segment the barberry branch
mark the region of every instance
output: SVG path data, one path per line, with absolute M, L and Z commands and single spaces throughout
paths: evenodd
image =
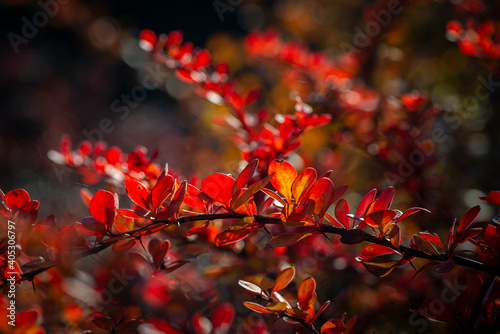
M 181 224 L 198 221 L 224 219 L 239 219 L 249 217 L 248 215 L 239 213 L 232 213 L 228 212 L 226 213 L 204 214 L 180 217 L 176 219 L 158 221 L 154 221 L 142 227 L 126 232 L 114 235 L 114 240 L 106 241 L 93 248 L 76 255 L 75 260 L 96 254 L 108 248 L 124 238 L 118 237 L 129 237 L 137 239 L 141 237 L 139 233 L 156 226 L 162 225 Z M 364 241 L 389 247 L 401 253 L 404 257 L 409 259 L 413 257 L 443 262 L 443 258 L 446 258 L 446 254 L 442 254 L 442 257 L 431 255 L 417 249 L 402 245 L 398 248 L 393 246 L 387 238 L 380 238 L 374 235 L 368 235 Z M 500 276 L 500 269 L 492 267 L 471 259 L 459 256 L 454 256 L 453 259 L 457 265 L 468 267 L 495 276 Z M 24 274 L 20 275 L 22 281 L 31 280 L 37 275 L 55 266 L 60 265 L 60 261 L 52 261 L 45 266 Z M 281 224 L 281 219 L 278 217 L 272 217 L 260 215 L 254 215 L 253 218 L 263 226 L 269 224 Z M 350 230 L 328 225 L 323 227 L 323 232 L 331 234 L 340 235 Z

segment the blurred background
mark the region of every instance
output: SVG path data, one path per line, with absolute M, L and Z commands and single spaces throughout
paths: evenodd
M 482 203 L 481 221 L 489 221 L 497 212 L 477 198 L 500 188 L 500 112 L 500 93 L 499 58 L 489 55 L 473 55 L 450 36 L 449 22 L 454 20 L 471 29 L 486 21 L 498 22 L 500 6 L 493 1 L 465 0 L 418 0 L 398 2 L 397 12 L 369 44 L 360 47 L 355 59 L 345 58 L 345 46 L 355 44 L 358 32 L 365 32 L 373 14 L 387 7 L 387 1 L 349 0 L 211 1 L 79 1 L 12 1 L 0 3 L 0 72 L 0 188 L 5 192 L 17 188 L 25 188 L 32 198 L 40 201 L 40 217 L 55 213 L 60 221 L 70 223 L 89 213 L 79 199 L 79 191 L 83 186 L 77 172 L 48 160 L 47 151 L 59 148 L 61 136 L 67 133 L 75 145 L 84 140 L 103 140 L 128 152 L 139 144 L 159 152 L 158 161 L 179 172 L 186 178 L 196 174 L 204 177 L 213 172 L 238 172 L 240 152 L 227 138 L 228 130 L 213 124 L 215 118 L 228 113 L 226 109 L 211 104 L 195 94 L 192 87 L 149 61 L 149 56 L 137 46 L 139 33 L 144 28 L 159 33 L 182 29 L 185 40 L 210 50 L 216 63 L 226 62 L 243 92 L 260 85 L 263 91 L 256 108 L 269 108 L 275 113 L 288 113 L 294 110 L 290 90 L 305 91 L 306 101 L 316 110 L 334 115 L 332 124 L 305 135 L 297 168 L 313 166 L 322 171 L 333 169 L 334 185 L 350 185 L 347 200 L 355 207 L 363 195 L 374 187 L 381 189 L 387 186 L 386 170 L 398 169 L 403 159 L 380 159 L 380 143 L 393 140 L 383 132 L 374 131 L 375 137 L 358 137 L 354 130 L 344 127 L 342 111 L 355 113 L 337 102 L 338 96 L 328 96 L 320 100 L 308 92 L 314 85 L 291 79 L 284 64 L 277 65 L 270 59 L 258 60 L 245 49 L 244 38 L 249 32 L 276 29 L 285 41 L 301 43 L 313 51 L 321 51 L 349 71 L 351 83 L 376 92 L 384 100 L 416 91 L 427 99 L 428 111 L 433 116 L 428 135 L 436 128 L 441 131 L 430 160 L 411 179 L 395 184 L 398 208 L 420 205 L 431 209 L 432 214 L 424 216 L 407 230 L 444 231 L 471 206 Z M 383 327 L 378 333 L 393 333 L 388 320 L 391 312 L 381 316 L 375 309 L 397 307 L 380 296 L 387 293 L 404 300 L 406 310 L 411 303 L 399 294 L 393 281 L 386 284 L 383 279 L 379 285 L 351 292 L 350 308 L 362 310 Z M 140 102 L 125 102 L 146 77 L 160 76 L 158 87 L 148 90 Z M 346 263 L 332 262 L 324 272 L 323 281 L 328 281 L 327 273 L 344 270 Z M 346 282 L 338 281 L 327 288 L 336 296 Z M 404 120 L 416 128 L 424 126 L 420 119 Z M 404 287 L 411 277 L 410 273 L 399 280 L 396 286 Z M 104 131 L 97 131 L 103 119 L 109 119 Z M 492 34 L 493 43 L 500 43 L 499 34 Z M 126 118 L 117 106 L 129 109 Z M 356 96 L 357 104 L 369 98 Z M 403 326 L 408 327 L 408 319 L 402 319 Z M 94 193 L 97 185 L 88 187 Z M 366 322 L 363 328 L 372 329 Z

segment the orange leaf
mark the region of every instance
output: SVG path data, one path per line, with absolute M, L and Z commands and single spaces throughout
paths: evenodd
M 316 287 L 316 283 L 314 279 L 315 278 L 309 277 L 304 280 L 303 280 L 299 286 L 297 293 L 299 304 L 302 310 L 306 310 L 310 307 L 309 302 L 311 299 L 315 291 Z
M 397 224 L 393 224 L 388 228 L 387 235 L 387 236 L 393 246 L 399 248 L 401 243 L 401 233 L 400 229 Z
M 315 169 L 311 168 L 307 168 L 298 175 L 294 181 L 291 187 L 292 192 L 292 196 L 295 200 L 295 203 L 300 203 L 307 194 L 312 187 L 317 177 L 317 173 Z
M 279 291 L 283 289 L 291 282 L 295 275 L 295 268 L 293 267 L 288 267 L 280 272 L 280 273 L 277 277 L 273 288 L 271 294 L 276 291 Z
M 128 232 L 132 230 L 134 226 L 134 221 L 132 218 L 126 217 L 122 215 L 118 215 L 115 220 L 113 224 L 114 227 L 117 232 L 122 233 Z
M 296 307 L 294 307 L 286 309 L 286 312 L 292 316 L 299 319 L 304 319 L 310 315 L 310 314 Z
M 271 179 L 271 183 L 286 199 L 288 203 L 291 203 L 292 193 L 291 187 L 297 177 L 297 172 L 293 165 L 288 162 L 284 160 L 273 160 L 270 164 L 268 171 L 269 175 L 274 173 L 274 175 Z

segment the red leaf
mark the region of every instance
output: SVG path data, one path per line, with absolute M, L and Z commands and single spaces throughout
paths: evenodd
M 122 209 L 116 209 L 115 211 L 121 215 L 125 217 L 137 219 L 145 218 L 145 217 L 138 214 L 139 211 L 138 210 Z
M 60 237 L 58 232 L 54 229 L 48 226 L 44 225 L 37 225 L 33 228 L 33 232 L 39 233 L 40 239 L 44 245 L 55 251 L 59 251 L 60 243 Z
M 349 213 L 349 207 L 347 202 L 345 199 L 341 199 L 336 205 L 335 210 L 335 216 L 339 222 L 343 227 L 348 229 L 350 228 L 349 221 L 349 217 L 345 216 Z
M 319 217 L 323 217 L 325 213 L 329 207 L 332 203 L 334 195 L 334 187 L 333 183 L 330 179 L 326 178 L 320 178 L 314 185 L 309 193 L 308 198 L 315 202 L 314 211 Z
M 253 228 L 244 228 L 239 230 L 231 231 L 226 231 L 221 233 L 216 236 L 215 240 L 216 246 L 220 247 L 226 245 L 231 244 L 244 239 L 249 235 L 252 229 Z
M 472 229 L 468 229 L 460 231 L 459 231 L 452 236 L 451 242 L 451 246 L 452 248 L 459 244 L 464 242 L 480 234 L 482 230 L 482 228 L 470 228 Z
M 116 165 L 116 164 L 121 162 L 123 154 L 121 149 L 119 147 L 113 146 L 108 149 L 105 154 L 105 158 L 108 163 L 108 164 L 112 165 Z
M 23 210 L 28 211 L 29 211 L 33 212 L 37 210 L 39 206 L 39 202 L 36 200 L 31 200 L 27 205 L 23 207 Z
M 52 228 L 56 228 L 56 217 L 52 214 L 48 216 L 43 220 L 42 225 L 46 225 Z
M 184 200 L 184 204 L 185 204 L 193 208 L 199 209 L 200 210 L 205 211 L 205 206 L 203 201 L 198 197 L 197 196 L 200 192 L 196 187 L 188 183 L 187 188 L 187 193 L 185 196 Z
M 408 209 L 395 221 L 396 223 L 402 220 L 411 215 L 420 211 L 426 211 L 424 212 L 430 213 L 430 211 L 424 208 L 418 207 L 414 207 L 409 209 Z
M 378 256 L 382 255 L 391 254 L 395 252 L 394 250 L 386 246 L 375 244 L 372 244 L 365 246 L 362 251 L 362 255 L 365 256 Z
M 143 29 L 145 30 L 142 30 L 139 37 L 140 41 L 139 42 L 139 46 L 146 51 L 152 51 L 154 48 L 156 44 L 157 38 L 156 34 L 152 31 L 147 29 Z
M 417 234 L 442 248 L 444 251 L 445 249 L 438 235 L 436 234 L 431 233 L 427 232 L 421 232 Z
M 339 199 L 347 190 L 348 188 L 348 186 L 342 186 L 336 189 L 335 190 L 333 198 L 332 203 Z
M 500 205 L 500 191 L 492 191 L 487 195 L 489 196 L 481 197 L 479 198 L 482 200 L 496 205 Z
M 229 203 L 231 199 L 231 192 L 234 185 L 236 181 L 230 176 L 225 174 L 219 173 L 215 173 L 210 175 L 202 181 L 201 190 L 204 193 L 213 200 L 214 200 L 215 204 L 229 208 Z
M 84 233 L 86 235 L 104 235 L 106 232 L 106 225 L 92 217 L 85 217 L 79 220 L 81 224 L 80 228 L 80 232 Z
M 157 220 L 166 220 L 177 215 L 178 215 L 181 205 L 184 199 L 185 194 L 187 189 L 187 181 L 183 181 L 180 185 L 178 190 L 177 191 L 174 196 L 175 196 L 173 200 L 171 201 L 170 205 L 163 210 L 159 212 L 155 218 Z
M 365 195 L 358 207 L 356 214 L 356 216 L 360 217 L 364 216 L 368 207 L 373 201 L 375 198 L 377 191 L 376 189 L 372 189 L 370 192 Z
M 234 319 L 235 315 L 235 311 L 232 305 L 228 303 L 224 303 L 217 308 L 212 315 L 211 320 L 213 327 L 213 331 L 223 333 L 227 332 L 231 325 Z
M 128 239 L 130 240 L 122 240 L 118 242 L 113 245 L 112 250 L 115 252 L 123 252 L 127 251 L 131 249 L 135 246 L 135 242 L 137 242 L 133 239 Z
M 375 205 L 373 207 L 372 212 L 382 210 L 388 210 L 390 207 L 392 203 L 394 197 L 395 191 L 394 187 L 390 187 L 383 191 L 379 197 L 376 201 Z
M 297 172 L 293 165 L 288 162 L 284 160 L 273 160 L 269 166 L 268 173 L 269 175 L 274 173 L 274 175 L 271 179 L 271 183 L 286 199 L 290 204 L 292 196 L 292 192 L 291 188 L 293 183 L 297 177 Z
M 171 246 L 170 241 L 167 240 L 161 241 L 160 240 L 155 238 L 149 242 L 148 249 L 148 250 L 152 257 L 155 268 L 160 268 L 161 264 L 163 264 L 165 257 L 166 257 Z
M 238 209 L 241 206 L 249 202 L 249 201 L 253 196 L 256 193 L 264 188 L 269 182 L 273 175 L 268 175 L 268 176 L 261 180 L 251 185 L 238 196 L 237 197 L 231 205 L 231 208 L 234 210 Z
M 94 313 L 93 316 L 92 322 L 98 327 L 99 327 L 108 331 L 110 331 L 112 330 L 114 326 L 114 322 L 109 318 L 100 313 Z
M 369 214 L 364 218 L 364 222 L 368 225 L 372 227 L 376 227 L 381 229 L 381 231 L 385 231 L 386 227 L 390 224 L 397 214 L 397 212 L 393 210 L 378 210 L 380 211 L 375 211 Z
M 282 205 L 284 206 L 286 204 L 280 196 L 276 193 L 268 189 L 264 189 L 266 188 L 262 189 L 263 192 L 278 202 Z
M 466 212 L 460 222 L 458 227 L 457 232 L 467 229 L 473 222 L 476 218 L 480 211 L 480 205 L 473 207 Z
M 440 307 L 438 308 L 434 307 L 430 304 L 435 304 L 435 300 L 426 299 L 423 303 L 424 311 L 420 310 L 409 310 L 412 312 L 420 314 L 431 320 L 448 323 L 455 323 L 456 321 L 455 311 L 452 304 L 444 301 L 440 300 Z
M 115 198 L 111 192 L 103 190 L 99 190 L 93 197 L 90 203 L 89 209 L 92 216 L 99 221 L 103 223 L 110 229 L 112 225 L 114 220 L 115 214 L 114 210 L 116 206 Z
M 187 236 L 195 235 L 202 232 L 206 230 L 208 226 L 210 221 L 205 221 L 205 222 L 194 227 L 188 230 L 186 233 Z
M 90 202 L 92 198 L 92 195 L 90 191 L 86 188 L 82 188 L 80 191 L 80 196 L 84 204 L 88 207 L 90 206 Z
M 430 255 L 438 256 L 439 258 L 440 254 L 440 253 L 434 246 L 427 238 L 425 238 L 419 234 L 417 234 L 413 236 L 413 241 L 417 247 L 418 248 L 426 253 Z
M 125 180 L 125 188 L 130 199 L 136 204 L 146 210 L 150 210 L 148 198 L 149 196 L 149 192 L 145 186 L 137 180 L 133 179 Z
M 248 164 L 239 175 L 234 184 L 231 192 L 234 196 L 237 190 L 241 189 L 247 186 L 248 183 L 254 174 L 259 162 L 258 159 L 251 160 Z
M 314 323 L 315 321 L 328 306 L 329 306 L 330 302 L 331 301 L 326 301 L 320 308 L 316 313 L 312 319 L 311 318 L 311 323 Z
M 311 217 L 313 213 L 314 207 L 314 203 L 312 200 L 308 200 L 305 204 L 295 208 L 292 212 L 288 212 L 296 205 L 292 204 L 287 204 L 282 211 L 281 219 L 286 227 L 295 227 L 307 225 L 304 223 L 305 217 Z M 287 208 L 292 207 L 289 209 Z
M 245 106 L 248 105 L 258 99 L 260 95 L 260 89 L 257 88 L 257 89 L 252 90 L 247 96 L 245 100 Z
M 292 196 L 295 200 L 295 203 L 300 203 L 310 190 L 315 182 L 317 177 L 317 173 L 315 169 L 311 168 L 307 168 L 301 172 L 296 178 L 293 183 L 291 187 L 292 192 Z
M 201 49 L 196 55 L 196 62 L 195 69 L 199 70 L 200 68 L 205 67 L 209 64 L 211 59 L 210 55 L 208 51 L 204 49 Z
M 10 191 L 4 196 L 4 201 L 7 206 L 11 209 L 20 209 L 24 207 L 30 203 L 30 197 L 28 193 L 23 189 L 18 189 Z
M 155 210 L 160 207 L 160 205 L 164 202 L 168 195 L 172 193 L 174 184 L 175 183 L 173 177 L 169 175 L 166 175 L 158 181 L 156 185 L 152 189 L 150 193 L 150 197 L 149 202 L 150 200 L 151 205 Z
M 184 82 L 193 83 L 194 81 L 191 75 L 191 72 L 181 68 L 180 68 L 175 71 L 175 75 Z

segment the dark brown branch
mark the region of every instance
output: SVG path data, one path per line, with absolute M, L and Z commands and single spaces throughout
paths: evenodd
M 189 216 L 185 216 L 174 219 L 159 221 L 153 221 L 145 226 L 131 231 L 114 235 L 116 238 L 107 242 L 106 241 L 93 248 L 76 255 L 75 260 L 91 255 L 96 254 L 111 246 L 125 237 L 140 238 L 136 234 L 157 225 L 181 224 L 190 222 L 206 220 L 227 219 L 239 219 L 249 217 L 248 215 L 239 213 L 216 213 L 214 214 L 204 214 Z M 440 257 L 428 254 L 420 250 L 408 247 L 403 245 L 398 248 L 393 246 L 388 239 L 382 238 L 378 238 L 372 234 L 363 240 L 365 241 L 389 247 L 399 252 L 407 258 L 414 257 L 438 261 L 442 261 L 447 258 L 445 253 Z M 500 268 L 495 268 L 471 259 L 459 256 L 454 256 L 453 259 L 456 264 L 478 270 L 496 276 L 500 276 Z M 45 266 L 21 275 L 21 281 L 28 280 L 32 280 L 34 276 L 55 266 L 60 265 L 60 261 L 51 261 Z M 281 224 L 281 219 L 278 217 L 271 217 L 259 215 L 253 215 L 254 220 L 263 226 L 267 224 Z M 324 226 L 322 232 L 340 235 L 349 230 L 333 226 Z

